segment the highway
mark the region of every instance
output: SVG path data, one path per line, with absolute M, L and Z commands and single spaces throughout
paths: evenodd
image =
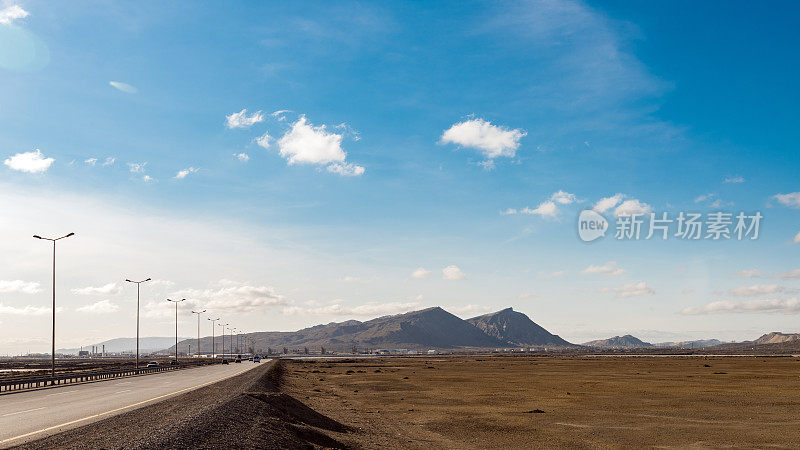
M 5 447 L 83 425 L 118 414 L 229 378 L 269 362 L 266 358 L 260 365 L 247 361 L 237 364 L 205 366 L 177 371 L 80 384 L 23 392 L 0 395 L 0 447 Z

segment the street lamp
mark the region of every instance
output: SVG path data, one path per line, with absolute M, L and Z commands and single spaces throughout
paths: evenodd
M 70 233 L 58 238 L 46 238 L 36 235 L 33 236 L 34 238 L 53 242 L 53 261 L 52 284 L 53 291 L 52 292 L 52 338 L 51 361 L 51 377 L 54 379 L 50 381 L 53 383 L 55 378 L 55 336 L 56 314 L 56 241 L 73 236 L 75 233 Z
M 215 322 L 221 319 L 218 318 L 214 319 L 208 318 L 209 321 L 212 321 L 212 346 L 211 357 L 214 358 L 215 354 Z
M 133 281 L 129 279 L 124 280 L 127 282 L 135 283 L 137 286 L 137 307 L 136 336 L 136 369 L 140 368 L 139 367 L 139 322 L 140 300 L 139 289 L 141 283 L 151 281 L 151 277 L 141 281 Z
M 176 320 L 175 327 L 175 359 L 177 365 L 178 359 L 178 304 L 186 300 L 185 298 L 178 300 L 167 299 L 167 301 L 175 303 L 175 316 Z
M 225 351 L 224 344 L 224 339 L 225 327 L 229 325 L 230 324 L 216 324 L 222 327 L 222 350 L 222 354 L 223 360 L 225 359 L 224 354 L 224 349 Z
M 233 346 L 233 335 L 236 330 L 236 328 L 229 328 L 230 333 L 231 331 L 230 338 L 230 351 L 232 359 L 234 357 Z
M 204 310 L 200 311 L 190 311 L 194 314 L 197 314 L 198 322 L 198 328 L 197 333 L 198 331 L 197 344 L 197 352 L 198 358 L 200 355 L 200 316 L 201 314 L 206 312 L 208 310 Z

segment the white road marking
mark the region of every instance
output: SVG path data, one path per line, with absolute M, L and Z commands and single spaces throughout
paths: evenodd
M 118 385 L 123 385 L 132 384 L 132 382 L 130 381 L 126 382 L 122 382 L 116 384 Z
M 1 416 L 0 417 L 4 417 L 9 416 L 20 414 L 35 411 L 44 409 L 47 407 L 38 407 L 40 408 L 36 408 L 27 410 L 19 411 L 11 413 L 4 414 Z
M 69 393 L 78 392 L 78 390 L 70 390 L 72 391 L 56 392 L 58 393 L 47 394 L 47 396 L 52 396 L 65 394 Z
M 126 390 L 123 390 L 115 392 L 115 394 L 123 393 L 132 391 L 129 389 Z

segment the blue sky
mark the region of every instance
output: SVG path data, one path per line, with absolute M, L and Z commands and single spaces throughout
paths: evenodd
M 293 329 L 322 322 L 375 316 L 440 304 L 465 317 L 511 305 L 549 329 L 575 342 L 629 332 L 653 341 L 708 337 L 745 340 L 773 330 L 796 331 L 800 276 L 794 278 L 800 241 L 797 129 L 798 32 L 792 21 L 796 4 L 575 2 L 305 3 L 94 3 L 7 1 L 0 4 L 0 142 L 4 236 L 0 300 L 0 344 L 10 352 L 48 349 L 49 249 L 29 235 L 75 231 L 78 236 L 59 245 L 60 341 L 67 347 L 131 333 L 131 287 L 122 282 L 126 277 L 159 279 L 148 291 L 147 334 L 170 333 L 166 295 L 184 295 L 244 330 Z M 761 211 L 765 218 L 757 241 L 580 242 L 575 233 L 577 213 L 617 194 L 619 201 L 604 212 L 610 217 L 623 202 L 649 212 Z M 605 268 L 598 273 L 583 273 L 591 266 Z

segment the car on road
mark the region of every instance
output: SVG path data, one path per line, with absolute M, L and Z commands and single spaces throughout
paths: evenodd
M 227 359 L 223 359 L 222 362 L 223 365 L 228 365 L 229 363 Z
M 242 358 L 241 355 L 237 355 L 234 362 L 236 363 L 240 363 L 242 362 Z
M 252 359 L 253 362 L 256 363 L 260 363 L 261 359 L 259 355 L 255 355 Z
M 159 367 L 159 362 L 155 361 L 151 361 L 147 363 L 146 367 L 148 368 Z

